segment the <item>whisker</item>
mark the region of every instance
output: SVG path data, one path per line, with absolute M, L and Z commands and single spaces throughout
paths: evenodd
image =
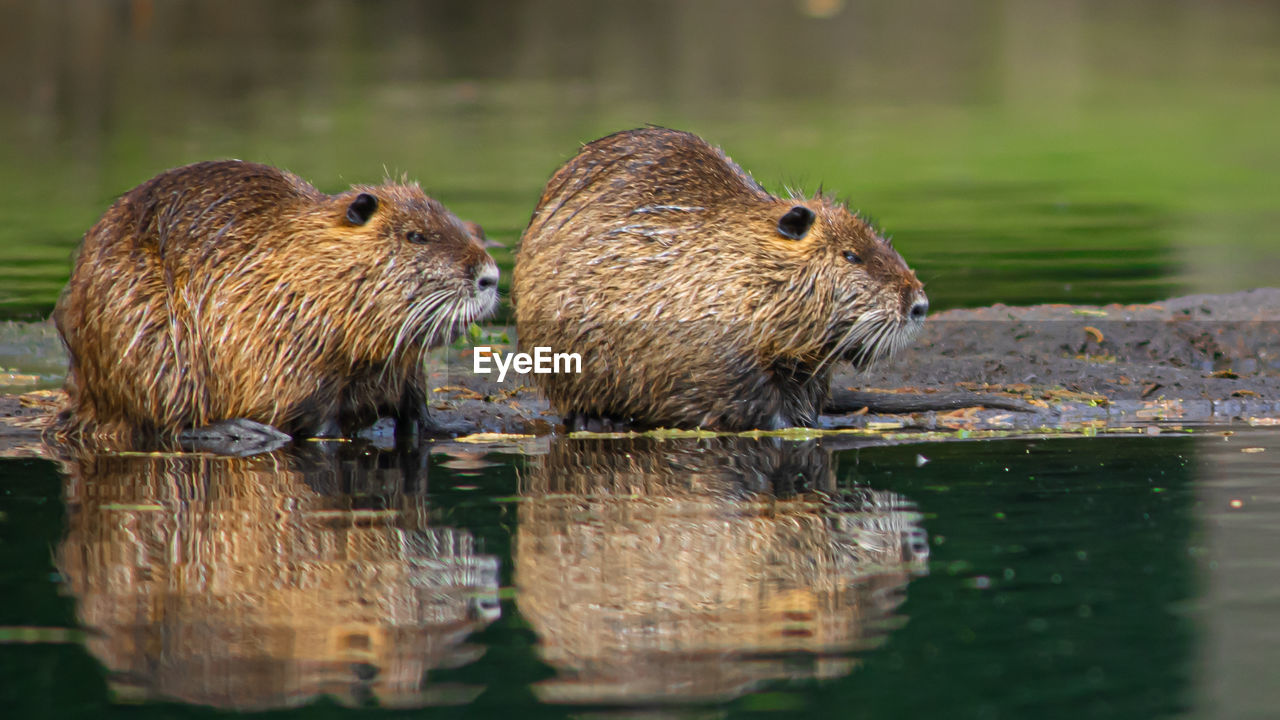
M 816 366 L 813 376 L 817 376 L 831 364 L 834 359 L 846 355 L 854 346 L 861 345 L 858 355 L 855 355 L 855 361 L 863 356 L 866 346 L 867 339 L 876 332 L 878 328 L 883 322 L 885 313 L 880 310 L 872 310 L 859 317 L 846 331 L 824 358 Z
M 430 293 L 413 303 L 401 323 L 391 350 L 379 375 L 379 382 L 384 381 L 390 368 L 395 365 L 404 347 L 418 342 L 426 319 L 438 315 L 439 308 L 452 293 L 444 288 Z

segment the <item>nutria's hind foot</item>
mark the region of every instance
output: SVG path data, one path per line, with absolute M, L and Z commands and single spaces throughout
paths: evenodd
M 179 445 L 186 452 L 210 452 L 218 454 L 242 457 L 268 452 L 278 449 L 292 441 L 291 436 L 270 425 L 243 418 L 237 418 L 198 428 L 190 428 L 182 431 L 179 436 Z
M 616 418 L 590 415 L 579 413 L 568 413 L 562 419 L 567 432 L 618 433 L 631 432 L 634 428 L 629 421 Z

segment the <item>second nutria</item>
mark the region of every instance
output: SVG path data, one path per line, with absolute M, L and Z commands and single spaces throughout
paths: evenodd
M 538 374 L 533 377 L 571 427 L 625 424 L 740 430 L 814 425 L 828 394 L 833 363 L 843 359 L 862 367 L 905 346 L 920 329 L 928 307 L 921 283 L 890 244 L 857 215 L 824 196 L 785 199 L 771 195 L 721 152 L 693 134 L 661 128 L 647 128 L 617 133 L 588 144 L 550 179 L 520 243 L 512 283 L 519 343 L 526 352 L 537 346 L 581 354 L 581 374 Z
M 427 388 L 422 356 L 427 349 L 449 341 L 472 321 L 489 315 L 497 305 L 498 268 L 466 225 L 415 185 L 357 186 L 337 195 L 325 195 L 294 174 L 269 166 L 237 161 L 202 162 L 165 172 L 121 196 L 85 236 L 70 280 L 55 309 L 55 321 L 69 353 L 68 402 L 55 427 L 62 437 L 101 436 L 131 441 L 172 439 L 182 431 L 228 421 L 251 421 L 301 435 L 337 434 L 388 412 L 408 421 L 425 421 Z

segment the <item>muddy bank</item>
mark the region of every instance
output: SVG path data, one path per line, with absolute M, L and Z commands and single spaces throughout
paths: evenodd
M 823 416 L 824 429 L 856 428 L 897 433 L 905 430 L 1016 431 L 1242 421 L 1269 424 L 1280 414 L 1280 289 L 1262 289 L 1225 295 L 1196 295 L 1145 305 L 993 307 L 942 312 L 931 317 L 919 341 L 893 361 L 864 374 L 843 373 L 834 382 L 836 411 Z M 433 372 L 433 409 L 444 427 L 464 432 L 546 435 L 556 431 L 559 419 L 523 378 L 508 378 L 503 383 L 471 373 L 468 351 L 463 350 Z M 60 400 L 58 391 L 21 392 L 29 388 L 11 383 L 0 397 L 0 455 L 40 455 L 40 429 Z M 49 367 L 62 367 L 60 352 L 46 324 L 7 323 L 0 330 L 0 354 L 14 364 L 14 347 L 35 358 L 35 367 L 7 365 L 4 369 L 34 387 L 50 384 Z
M 1280 289 L 1262 289 L 1226 295 L 1196 295 L 1146 305 L 995 307 L 939 313 L 917 344 L 891 364 L 860 377 L 842 376 L 836 387 L 863 389 L 875 388 L 927 392 L 950 390 L 993 393 L 1028 400 L 1040 409 L 1030 413 L 977 413 L 997 425 L 1028 427 L 1076 422 L 1136 423 L 1156 420 L 1197 423 L 1271 418 L 1280 413 Z M 912 422 L 928 426 L 948 421 L 943 414 L 912 415 Z
M 842 372 L 833 384 L 838 411 L 823 416 L 825 428 L 1028 429 L 1169 422 L 1201 423 L 1267 419 L 1280 415 L 1280 289 L 1264 289 L 1225 295 L 1197 295 L 1145 305 L 994 307 L 943 312 L 931 317 L 918 341 L 895 359 L 866 373 Z M 435 404 L 441 412 L 466 418 L 483 431 L 545 433 L 559 420 L 531 388 L 519 381 L 500 384 L 458 370 L 441 376 Z M 866 404 L 907 407 L 899 412 L 862 411 Z M 917 411 L 932 400 L 947 409 Z M 993 400 L 1021 409 L 994 406 Z

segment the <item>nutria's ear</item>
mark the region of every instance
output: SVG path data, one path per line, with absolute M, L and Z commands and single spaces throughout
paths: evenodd
M 815 219 L 814 211 L 802 206 L 794 206 L 779 219 L 777 227 L 779 233 L 785 237 L 795 240 L 802 240 L 807 234 Z
M 474 222 L 465 220 L 464 224 L 474 241 L 478 243 L 483 248 L 505 247 L 505 245 L 501 242 L 488 238 L 481 226 Z
M 378 199 L 374 195 L 367 193 L 360 193 L 351 203 L 348 208 L 346 214 L 346 219 L 351 223 L 355 225 L 362 225 L 366 224 L 378 207 L 379 203 Z

